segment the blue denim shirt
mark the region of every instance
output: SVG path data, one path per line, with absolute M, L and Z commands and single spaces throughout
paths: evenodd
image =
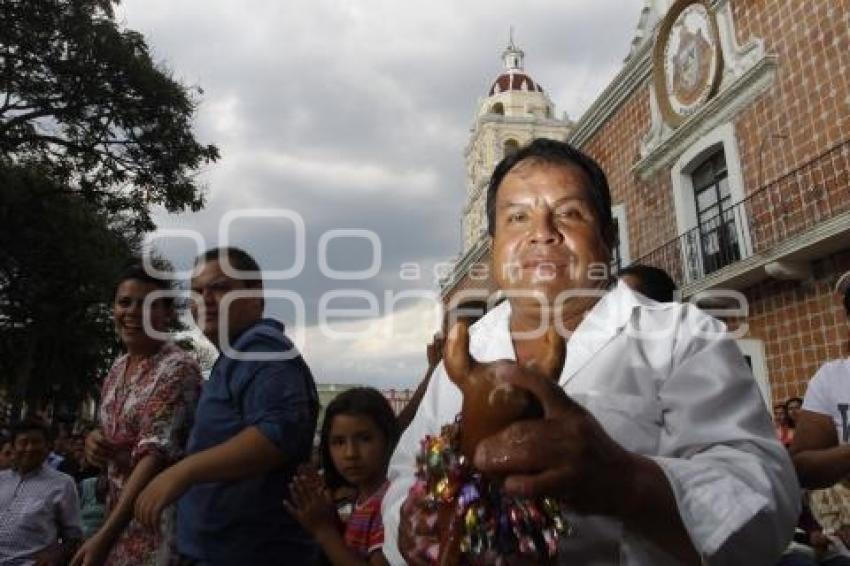
M 288 496 L 288 484 L 297 466 L 309 459 L 318 414 L 318 398 L 312 374 L 299 354 L 287 360 L 264 361 L 236 360 L 222 353 L 203 388 L 187 450 L 190 455 L 224 443 L 248 427 L 255 426 L 284 453 L 286 466 L 266 473 L 233 481 L 195 484 L 178 500 L 178 552 L 204 564 L 290 564 L 311 563 L 317 549 L 309 536 L 285 510 L 282 503 Z M 233 343 L 233 350 L 242 353 L 294 352 L 294 345 L 283 335 L 283 325 L 275 320 L 263 319 L 243 332 Z

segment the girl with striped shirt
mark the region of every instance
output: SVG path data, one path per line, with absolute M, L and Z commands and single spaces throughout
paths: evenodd
M 336 566 L 360 565 L 367 564 L 371 566 L 388 564 L 381 550 L 384 536 L 381 514 L 381 502 L 388 485 L 386 473 L 389 460 L 399 436 L 398 423 L 390 405 L 377 389 L 361 387 L 347 390 L 334 399 L 327 407 L 320 437 L 320 452 L 323 469 L 323 477 L 305 470 L 297 475 L 290 486 L 291 501 L 283 502 L 287 509 L 318 542 L 330 563 Z M 345 487 L 356 489 L 356 497 L 350 514 L 344 522 L 337 511 L 331 494 Z

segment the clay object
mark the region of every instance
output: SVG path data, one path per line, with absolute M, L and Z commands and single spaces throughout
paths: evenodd
M 499 432 L 514 422 L 524 419 L 543 418 L 541 403 L 527 390 L 513 385 L 506 380 L 510 376 L 520 376 L 524 373 L 537 373 L 556 381 L 564 364 L 565 341 L 553 328 L 545 337 L 549 345 L 541 359 L 531 361 L 521 366 L 514 361 L 506 360 L 484 363 L 475 361 L 469 354 L 468 327 L 460 321 L 450 331 L 444 362 L 448 376 L 458 387 L 463 395 L 460 424 L 460 449 L 467 462 L 473 463 L 476 449 L 480 441 Z M 460 540 L 461 518 L 456 514 L 454 504 L 441 505 L 438 516 L 438 526 L 441 542 L 440 556 L 438 560 L 439 564 L 458 564 L 460 556 L 459 546 Z
M 539 401 L 527 390 L 512 385 L 508 380 L 508 376 L 522 378 L 523 373 L 536 373 L 556 381 L 563 366 L 565 347 L 564 340 L 553 328 L 544 336 L 548 346 L 540 359 L 530 361 L 521 366 L 511 360 L 500 360 L 488 363 L 476 362 L 469 354 L 468 327 L 460 321 L 452 328 L 446 348 L 445 368 L 449 377 L 460 389 L 463 396 L 461 412 L 461 451 L 468 461 L 472 462 L 477 445 L 483 439 L 499 432 L 512 423 L 522 419 L 543 417 Z

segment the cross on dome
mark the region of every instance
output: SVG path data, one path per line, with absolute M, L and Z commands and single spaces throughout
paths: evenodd
M 510 28 L 509 44 L 503 52 L 502 57 L 505 67 L 507 71 L 518 71 L 523 69 L 524 52 L 514 44 L 514 29 L 512 25 Z
M 510 27 L 510 34 L 509 43 L 502 54 L 505 70 L 493 83 L 489 92 L 489 97 L 506 91 L 543 92 L 542 87 L 533 80 L 529 75 L 524 72 L 524 52 L 515 44 L 514 39 L 513 27 Z

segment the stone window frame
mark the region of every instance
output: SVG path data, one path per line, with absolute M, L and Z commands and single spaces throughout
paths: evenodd
M 628 231 L 628 220 L 626 212 L 626 207 L 625 202 L 611 206 L 612 218 L 616 220 L 617 224 L 617 248 L 619 252 L 620 266 L 613 266 L 618 272 L 620 268 L 628 266 L 632 263 Z M 612 256 L 614 255 L 612 249 Z
M 691 173 L 711 155 L 720 150 L 724 151 L 732 205 L 735 206 L 746 198 L 746 194 L 737 140 L 732 122 L 726 122 L 704 135 L 684 151 L 671 168 L 670 173 L 677 230 L 677 234 L 681 237 L 698 226 L 696 202 Z M 736 221 L 736 228 L 738 239 L 740 259 L 744 259 L 752 248 L 748 220 L 745 216 L 737 216 L 741 221 Z M 689 269 L 684 269 L 685 283 L 694 281 Z M 699 266 L 703 266 L 702 250 L 697 246 L 699 257 Z M 685 246 L 686 240 L 682 240 L 682 253 L 686 254 Z M 682 257 L 688 267 L 687 257 Z
M 767 369 L 765 349 L 763 340 L 756 338 L 740 338 L 735 341 L 744 356 L 750 358 L 752 372 L 762 397 L 771 415 L 773 406 L 772 395 L 772 391 Z

